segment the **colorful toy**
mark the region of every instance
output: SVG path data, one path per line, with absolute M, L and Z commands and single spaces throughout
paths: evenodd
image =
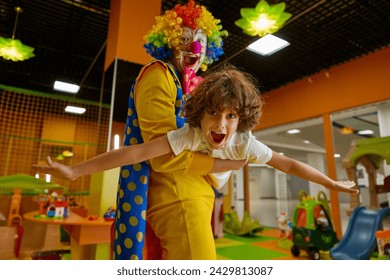
M 60 218 L 64 218 L 68 216 L 68 204 L 65 196 L 57 194 L 56 192 L 52 192 L 50 200 L 50 203 L 47 209 L 46 214 L 47 217 Z
M 282 212 L 278 218 L 278 227 L 280 230 L 280 238 L 285 237 L 285 238 L 289 238 L 291 235 L 291 234 L 292 227 L 290 227 L 290 220 L 285 212 Z
M 383 219 L 388 216 L 390 216 L 390 208 L 384 208 L 380 210 L 367 209 L 363 206 L 355 208 L 352 214 L 346 231 L 342 239 L 339 244 L 330 250 L 330 255 L 332 259 L 341 260 L 368 260 L 377 247 L 377 242 L 375 233 L 383 228 Z
M 46 194 L 39 194 L 33 197 L 33 201 L 36 202 L 39 206 L 39 214 L 41 215 L 45 215 L 47 210 L 46 207 L 50 200 L 50 196 Z
M 376 232 L 377 242 L 379 257 L 387 257 L 389 260 L 390 258 L 390 230 L 381 230 Z
M 324 192 L 319 192 L 318 194 L 317 201 L 314 197 L 308 196 L 306 192 L 302 191 L 299 193 L 300 201 L 294 211 L 293 217 L 292 240 L 293 244 L 290 250 L 293 256 L 300 256 L 300 250 L 305 250 L 310 257 L 315 260 L 320 260 L 320 251 L 329 251 L 338 241 L 336 233 L 333 229 L 333 226 L 330 218 L 330 214 L 328 202 Z
M 116 208 L 112 207 L 109 207 L 106 212 L 105 212 L 103 216 L 106 221 L 112 221 L 116 218 L 115 217 Z
M 263 227 L 262 227 L 257 219 L 252 219 L 247 211 L 244 212 L 244 216 L 242 220 L 243 221 L 240 221 L 237 213 L 235 210 L 230 213 L 225 214 L 223 224 L 223 229 L 225 233 L 236 235 L 252 235 L 263 230 Z

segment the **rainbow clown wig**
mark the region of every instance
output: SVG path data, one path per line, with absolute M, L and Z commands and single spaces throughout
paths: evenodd
M 223 54 L 222 45 L 222 36 L 227 36 L 227 31 L 223 30 L 219 19 L 215 19 L 211 13 L 203 6 L 197 5 L 193 0 L 189 0 L 187 6 L 178 4 L 172 9 L 167 11 L 162 15 L 156 17 L 156 22 L 151 31 L 144 38 L 147 43 L 143 45 L 147 51 L 147 53 L 156 59 L 167 60 L 171 58 L 173 53 L 172 48 L 179 48 L 180 37 L 182 32 L 182 27 L 189 27 L 192 29 L 202 29 L 207 36 L 207 47 L 205 57 L 201 66 L 202 71 L 207 70 L 207 66 L 215 61 Z

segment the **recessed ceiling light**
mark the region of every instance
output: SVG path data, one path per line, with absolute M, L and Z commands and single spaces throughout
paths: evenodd
M 71 106 L 68 105 L 65 109 L 65 112 L 79 114 L 84 114 L 86 111 L 86 109 L 81 107 Z
M 362 130 L 357 132 L 359 133 L 357 134 L 362 135 L 371 135 L 375 133 L 371 130 Z
M 273 35 L 269 34 L 265 36 L 264 36 L 248 46 L 247 49 L 253 52 L 263 55 L 263 56 L 270 55 L 290 45 L 290 43 Z
M 341 134 L 346 135 L 348 135 L 354 133 L 354 129 L 353 129 L 349 127 L 344 127 L 340 129 L 341 133 Z
M 336 158 L 340 158 L 342 156 L 339 154 L 334 154 L 335 159 Z
M 305 144 L 309 144 L 311 142 L 309 140 L 305 140 L 303 141 Z
M 286 132 L 289 134 L 297 134 L 301 132 L 299 129 L 291 129 Z
M 78 92 L 80 88 L 78 85 L 59 81 L 55 81 L 53 89 L 57 90 L 71 93 L 75 93 L 74 94 Z

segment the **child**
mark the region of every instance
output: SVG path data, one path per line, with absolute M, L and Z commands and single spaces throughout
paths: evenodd
M 34 166 L 37 171 L 73 180 L 81 176 L 143 161 L 169 153 L 180 154 L 183 150 L 199 151 L 207 153 L 212 157 L 235 160 L 246 160 L 250 162 L 263 163 L 285 172 L 322 185 L 327 189 L 355 194 L 359 191 L 353 188 L 355 183 L 351 181 L 335 181 L 317 170 L 306 164 L 287 157 L 273 151 L 252 136 L 251 129 L 257 125 L 261 114 L 262 102 L 261 96 L 255 80 L 248 74 L 238 70 L 231 66 L 226 66 L 219 70 L 207 75 L 195 89 L 190 99 L 186 102 L 183 113 L 189 122 L 182 128 L 174 131 L 170 131 L 167 135 L 142 144 L 124 147 L 104 153 L 81 163 L 69 166 L 54 162 L 48 156 L 47 160 L 48 166 Z M 221 186 L 228 178 L 231 172 L 212 174 L 210 177 L 214 185 Z

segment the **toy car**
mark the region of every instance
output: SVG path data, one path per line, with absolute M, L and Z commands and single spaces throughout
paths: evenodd
M 300 194 L 301 200 L 294 210 L 293 218 L 292 239 L 293 244 L 290 251 L 295 257 L 300 255 L 300 250 L 304 250 L 313 260 L 319 260 L 321 256 L 319 251 L 328 251 L 339 241 L 333 227 L 330 217 L 326 196 L 322 191 L 318 195 L 318 200 L 308 196 L 304 193 Z M 320 197 L 324 195 L 324 199 Z

